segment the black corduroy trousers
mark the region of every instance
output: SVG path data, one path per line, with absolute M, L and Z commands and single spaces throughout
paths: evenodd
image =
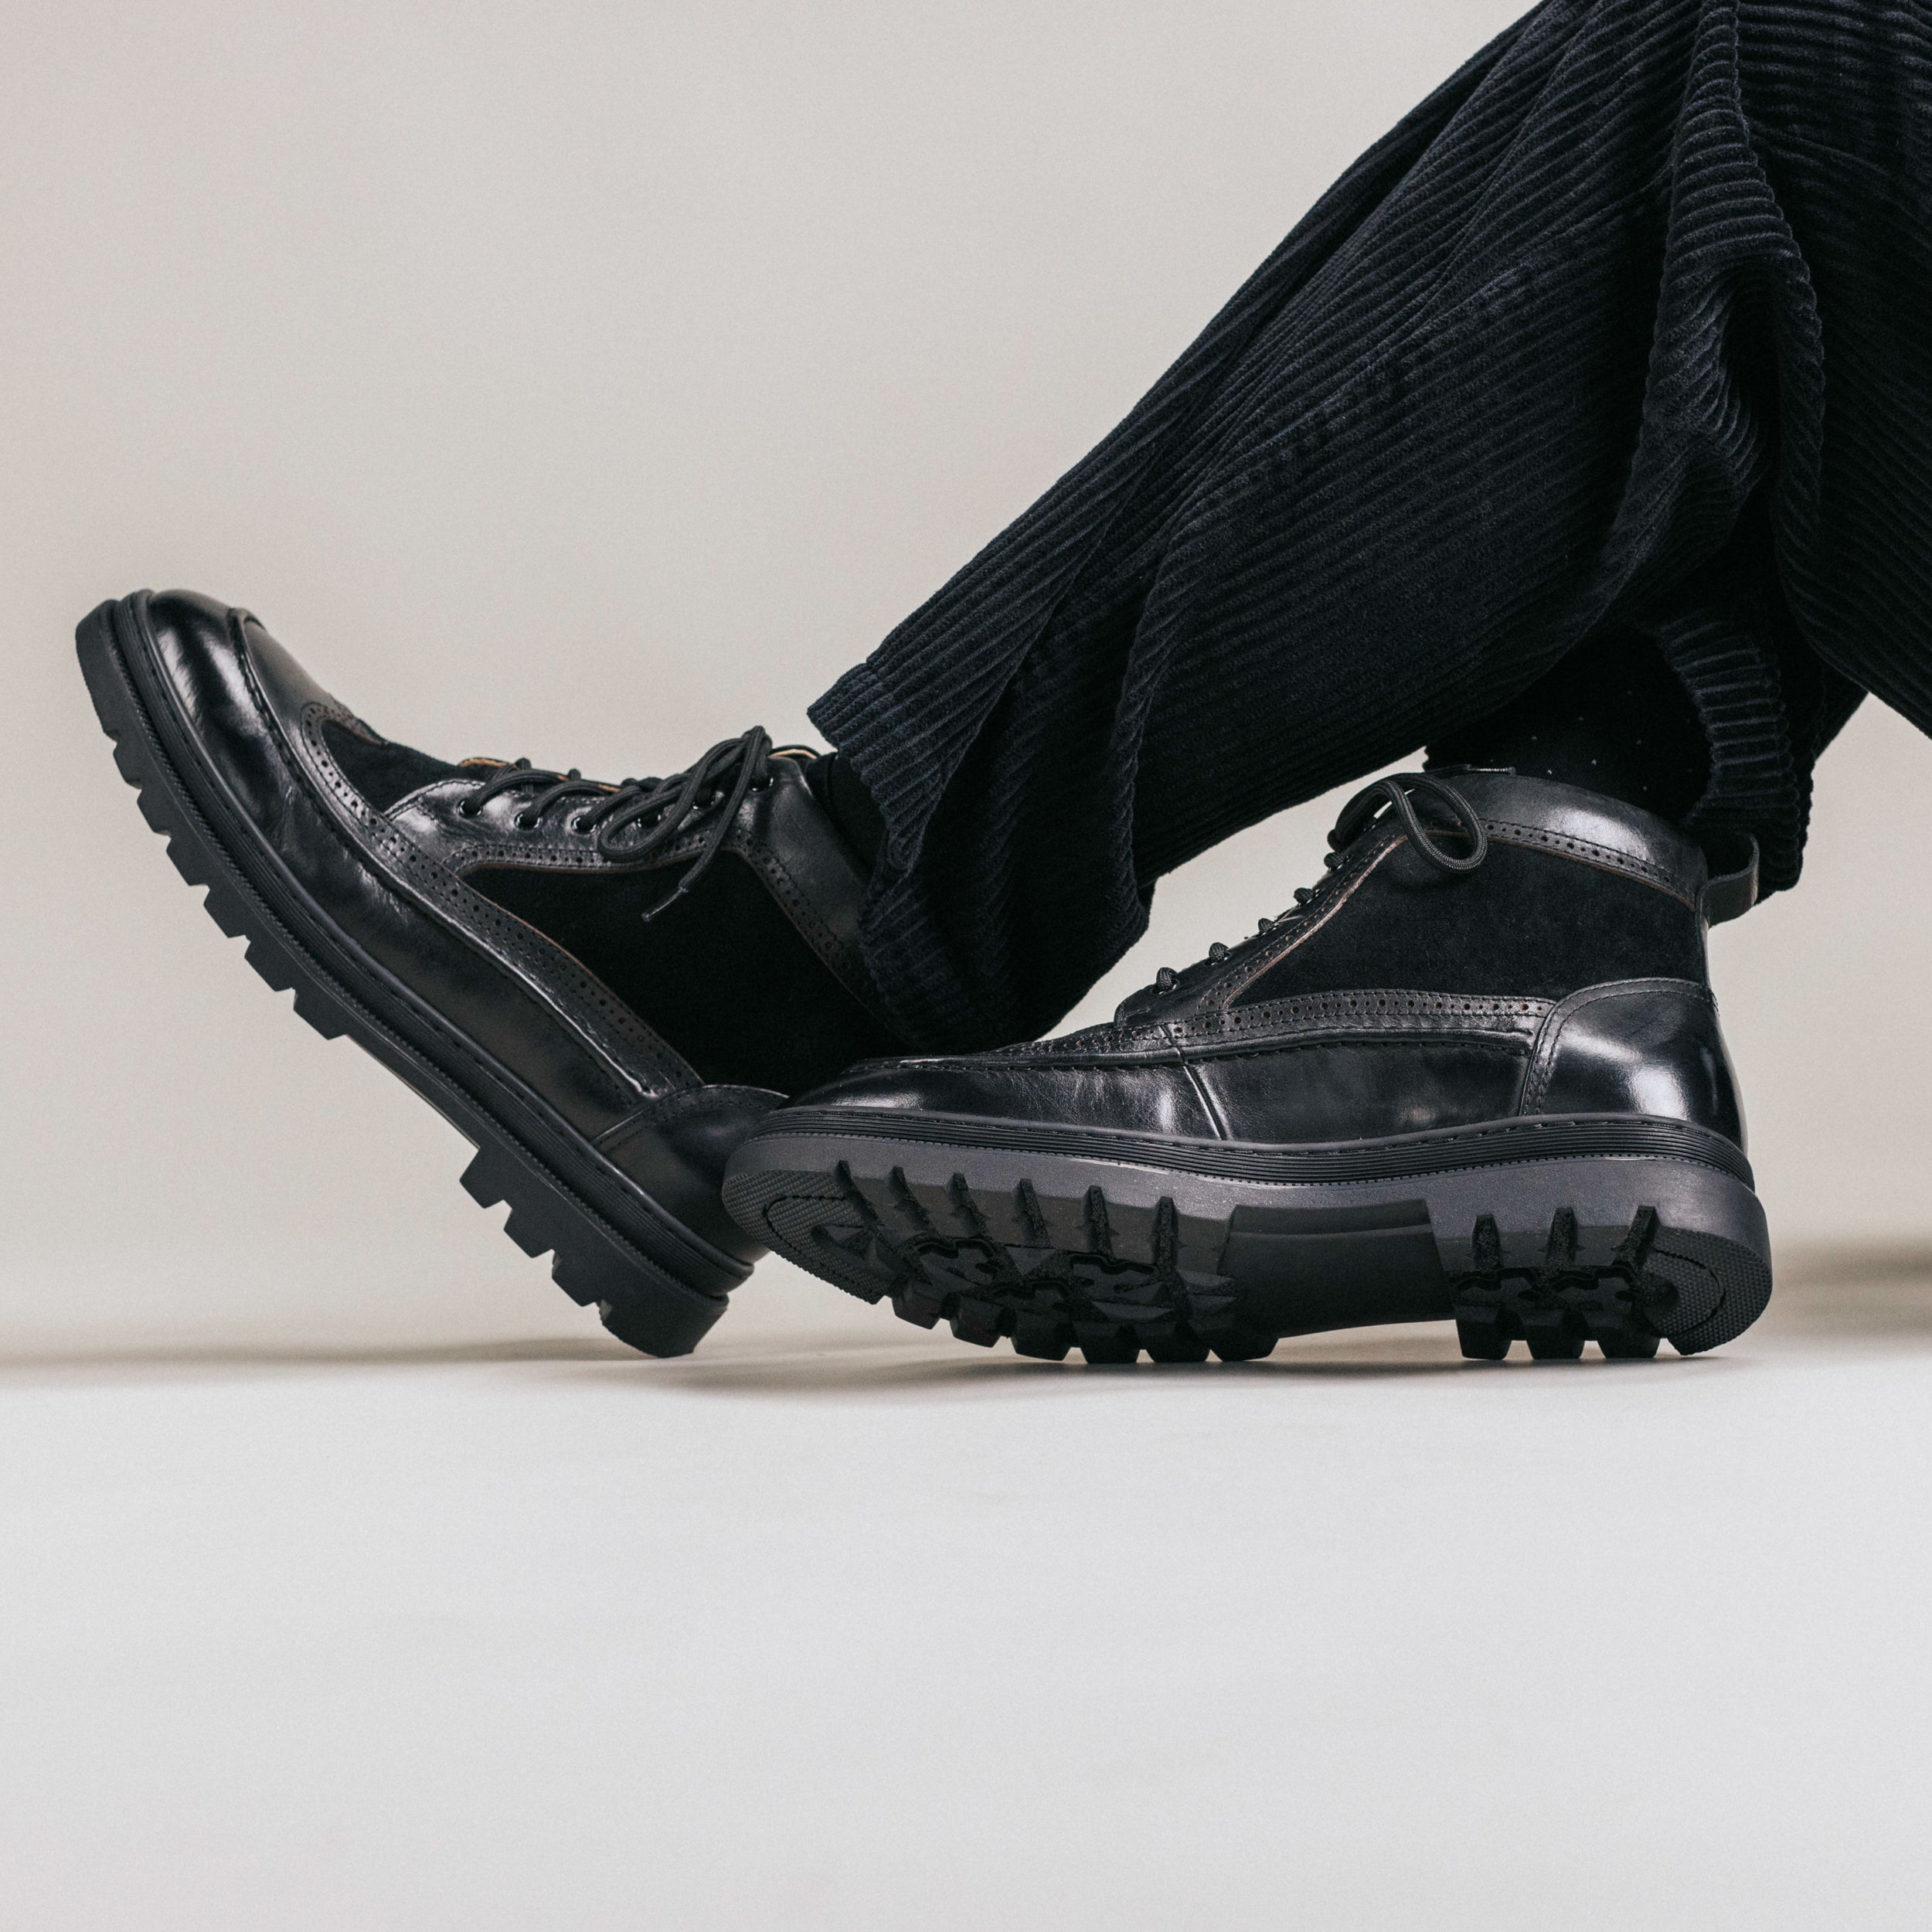
M 1797 879 L 1815 758 L 1866 690 L 1932 729 L 1932 5 L 1915 0 L 1546 0 L 1450 81 L 1346 174 L 1111 436 L 816 703 L 811 715 L 873 794 L 887 829 L 867 916 L 868 958 L 910 1035 L 952 1050 L 1031 1037 L 1048 1029 L 1143 930 L 1155 879 L 1240 828 L 1461 730 L 1520 696 L 1574 651 L 1658 650 L 1682 682 L 1709 743 L 1709 781 L 1688 824 L 1756 835 L 1770 889 Z

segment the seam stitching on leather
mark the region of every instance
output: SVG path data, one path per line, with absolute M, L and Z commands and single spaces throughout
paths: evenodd
M 318 722 L 332 708 L 311 700 L 301 717 L 304 737 L 330 790 L 355 825 L 375 825 L 406 847 L 405 852 L 382 855 L 393 864 L 404 883 L 449 917 L 460 934 L 468 923 L 504 965 L 522 968 L 539 980 L 563 982 L 551 987 L 553 995 L 579 997 L 605 1019 L 615 1022 L 620 1038 L 645 1024 L 553 942 L 543 940 L 556 957 L 546 958 L 521 934 L 542 939 L 531 927 L 511 931 L 509 916 L 408 841 L 406 835 L 367 805 L 335 768 L 319 735 Z M 662 1043 L 633 1038 L 617 1043 L 601 1039 L 580 1020 L 557 1014 L 617 1075 L 621 1091 L 649 1085 L 655 1079 L 678 1087 L 697 1077 L 688 1069 L 682 1074 L 658 1054 L 668 1050 Z M 250 653 L 237 652 L 257 701 L 272 723 L 274 716 L 255 677 Z M 626 1062 L 634 1053 L 646 1070 L 644 1078 Z
M 1369 1187 L 1387 1186 L 1392 1180 L 1423 1180 L 1434 1173 L 1464 1173 L 1511 1171 L 1539 1156 L 1529 1156 L 1518 1160 L 1481 1158 L 1448 1168 L 1407 1170 L 1393 1176 L 1352 1176 L 1320 1181 L 1322 1185 Z M 1713 1169 L 1746 1184 L 1726 1162 L 1693 1152 L 1666 1152 L 1645 1151 L 1624 1158 Z M 787 1131 L 807 1138 L 837 1138 L 841 1130 L 830 1126 L 787 1126 Z M 1231 1178 L 1210 1174 L 1209 1179 Z M 1204 1142 L 1202 1145 L 1218 1145 L 1221 1143 Z M 944 1145 L 951 1143 L 933 1142 L 927 1144 Z M 1247 1144 L 1227 1144 L 1238 1148 Z M 1298 1155 L 1304 1150 L 1294 1148 Z
M 986 1057 L 921 1058 L 910 1063 L 916 1066 L 951 1071 L 993 1071 L 1008 1075 L 1029 1076 L 1044 1068 L 1051 1070 L 1177 1066 L 1186 1070 L 1190 1062 L 1177 1045 L 1168 1055 L 1097 1055 L 1049 1058 L 1029 1066 Z M 1411 1043 L 1399 1038 L 1391 1040 L 1370 1035 L 1340 1035 L 1332 1037 L 1246 1044 L 1239 1050 L 1206 1056 L 1217 1061 L 1267 1058 L 1278 1055 L 1360 1045 Z M 1447 1033 L 1416 1035 L 1413 1043 L 1438 1044 L 1450 1042 L 1479 1049 L 1512 1054 L 1528 1051 L 1531 1043 L 1526 1038 L 1498 1039 L 1477 1033 Z M 887 1061 L 859 1063 L 879 1065 L 904 1064 Z
M 1482 821 L 1492 837 L 1505 843 L 1567 857 L 1630 877 L 1661 891 L 1696 911 L 1697 895 L 1675 870 L 1612 847 L 1513 821 L 1485 819 Z
M 1392 1146 L 1397 1152 L 1410 1142 L 1448 1146 L 1517 1136 L 1549 1128 L 1601 1124 L 1605 1117 L 1588 1114 L 1548 1116 L 1539 1123 L 1529 1118 L 1500 1120 L 1410 1135 L 1384 1136 L 1332 1144 L 1285 1144 L 1298 1155 L 1352 1159 L 1367 1150 Z M 835 1107 L 793 1109 L 764 1131 L 835 1134 L 852 1130 L 850 1115 L 861 1111 L 878 1118 L 886 1110 Z M 1102 1130 L 1097 1134 L 1186 1146 L 1189 1138 L 1149 1133 L 1141 1130 Z M 1660 1119 L 1656 1124 L 1722 1141 L 1723 1137 L 1692 1123 Z M 1652 1117 L 1612 1116 L 1617 1126 Z M 1240 1142 L 1230 1144 L 1237 1148 L 1266 1147 L 1274 1144 Z M 1041 1123 L 1000 1123 L 1028 1129 Z M 889 1134 L 871 1138 L 894 1138 Z
M 1526 1115 L 1536 1114 L 1547 1095 L 1565 1029 L 1583 1009 L 1604 999 L 1666 991 L 1679 997 L 1692 994 L 1715 1012 L 1716 1001 L 1709 989 L 1685 981 L 1653 978 L 1605 983 L 1602 985 L 1579 989 L 1551 1009 L 1536 1038 L 1519 1111 Z
M 1172 1043 L 1189 1084 L 1216 1137 L 1224 1141 L 1229 1138 L 1226 1123 L 1207 1086 L 1189 1060 L 1183 1043 L 1171 1025 L 1164 1029 Z
M 172 711 L 175 706 L 167 674 L 153 660 L 151 630 L 144 608 L 140 608 L 134 628 L 134 648 L 142 654 L 141 672 L 124 662 L 120 672 L 164 768 L 172 774 L 165 781 L 170 791 L 178 791 L 185 805 L 206 821 L 209 836 L 220 851 L 223 863 L 233 870 L 240 888 L 253 897 L 286 934 L 287 940 L 332 979 L 335 976 L 331 963 L 315 954 L 302 934 L 291 930 L 235 855 L 226 849 L 222 829 L 214 823 L 167 740 L 167 733 L 140 682 L 143 675 L 155 681 Z M 476 1078 L 502 1095 L 503 1104 L 526 1105 L 511 1077 L 474 1050 L 465 1036 L 432 1007 L 417 1018 L 440 1034 L 445 1046 L 468 1065 Z M 687 1250 L 700 1242 L 708 1261 L 714 1250 L 658 1206 L 607 1159 L 604 1163 L 617 1185 L 636 1192 L 653 1213 L 655 1233 Z M 238 627 L 250 614 L 231 609 L 228 624 L 245 679 L 265 724 L 279 736 L 282 729 L 254 677 Z M 362 1009 L 368 1023 L 410 1054 L 421 1054 L 421 1047 L 405 1037 L 383 1013 L 368 1005 L 354 988 L 344 985 L 342 995 Z M 612 1220 L 600 1205 L 590 1201 L 587 1211 L 621 1240 L 632 1240 L 628 1231 Z M 567 1191 L 574 1185 L 541 1155 L 526 1149 Z M 566 1133 L 576 1134 L 599 1159 L 604 1158 L 594 1143 L 560 1116 L 556 1125 Z M 177 715 L 170 726 L 193 742 L 193 736 Z M 223 790 L 217 772 L 212 774 L 217 794 Z M 117 639 L 117 655 L 125 648 Z M 639 1252 L 655 1253 L 647 1244 Z
M 1211 1021 L 1206 1017 L 1175 1023 L 1191 1037 L 1225 1037 L 1229 1032 L 1284 1029 L 1301 1023 L 1310 1025 L 1354 1024 L 1368 1029 L 1423 1021 L 1459 1022 L 1492 1020 L 1505 1025 L 1540 1022 L 1555 1002 L 1529 997 L 1434 995 L 1393 989 L 1365 989 L 1338 993 L 1297 995 L 1219 1011 Z
M 1255 1057 L 1309 1046 L 1466 1044 L 1527 1052 L 1533 1044 L 1534 1035 L 1526 1029 L 1486 1031 L 1445 1026 L 1440 1027 L 1392 1026 L 1384 1029 L 1353 1030 L 1341 1028 L 1310 1028 L 1304 1033 L 1289 1034 L 1258 1040 L 1240 1039 L 1229 1043 L 1226 1050 L 1217 1050 L 1213 1043 L 1192 1042 L 1194 1053 L 1203 1061 Z
M 850 1114 L 861 1110 L 801 1110 L 799 1116 L 766 1124 L 760 1132 L 775 1135 L 781 1132 L 806 1138 L 835 1138 L 858 1131 L 876 1139 L 901 1138 L 933 1145 L 953 1145 L 935 1136 L 879 1133 L 855 1128 Z M 1449 1148 L 1568 1125 L 1594 1124 L 1597 1116 L 1551 1116 L 1547 1121 L 1507 1120 L 1452 1130 L 1436 1130 L 1425 1137 L 1430 1146 Z M 1713 1131 L 1689 1122 L 1665 1121 L 1658 1124 L 1703 1136 L 1716 1144 L 1714 1159 L 1692 1151 L 1645 1151 L 1633 1158 L 1679 1162 L 1733 1171 L 1736 1165 L 1750 1166 L 1742 1151 Z M 1409 1137 L 1377 1137 L 1366 1141 L 1334 1144 L 1283 1144 L 1282 1149 L 1300 1158 L 1345 1161 L 1385 1147 L 1398 1154 Z M 1101 1131 L 1095 1138 L 1108 1142 L 1132 1141 L 1178 1149 L 1228 1146 L 1232 1152 L 1271 1151 L 1265 1143 L 1223 1143 L 1143 1132 Z M 1049 1123 L 1002 1123 L 1026 1130 L 1053 1131 Z M 1563 1157 L 1531 1154 L 1522 1158 L 1530 1160 Z M 1515 1165 L 1520 1163 L 1499 1160 L 1478 1165 Z M 1379 1180 L 1370 1176 L 1359 1184 L 1379 1185 Z

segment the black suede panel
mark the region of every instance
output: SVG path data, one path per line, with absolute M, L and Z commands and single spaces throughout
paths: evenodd
M 644 914 L 666 901 L 682 872 L 676 867 L 640 872 L 583 872 L 495 866 L 466 875 L 468 884 L 564 947 L 635 1011 L 707 1081 L 795 1093 L 824 1082 L 858 1060 L 903 1051 L 902 1043 L 842 985 L 786 917 L 751 867 L 733 853 L 724 852 L 687 895 L 647 923 Z
M 456 774 L 459 767 L 410 747 L 381 740 L 373 743 L 331 719 L 321 727 L 331 753 L 350 782 L 376 811 L 383 811 L 424 784 Z
M 1665 977 L 1705 981 L 1701 921 L 1689 906 L 1651 886 L 1587 864 L 1492 841 L 1486 861 L 1475 872 L 1453 877 L 1437 872 L 1405 844 L 1377 867 L 1326 923 L 1246 989 L 1235 1004 L 1243 1005 L 1288 995 L 1376 987 L 1447 993 L 1505 995 L 1557 999 L 1585 985 L 1629 978 Z

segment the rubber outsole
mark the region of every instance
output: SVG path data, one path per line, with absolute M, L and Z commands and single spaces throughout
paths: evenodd
M 676 1221 L 506 1073 L 357 948 L 263 849 L 252 852 L 239 825 L 224 837 L 216 822 L 240 818 L 206 778 L 198 786 L 184 774 L 125 655 L 121 626 L 134 643 L 138 619 L 127 601 L 104 604 L 80 624 L 75 638 L 83 673 L 119 770 L 184 882 L 206 888 L 205 908 L 224 934 L 246 940 L 247 962 L 273 990 L 293 992 L 295 1012 L 324 1038 L 349 1037 L 435 1107 L 476 1149 L 461 1182 L 480 1206 L 509 1206 L 503 1230 L 527 1256 L 551 1255 L 553 1280 L 577 1304 L 594 1307 L 611 1333 L 640 1352 L 662 1357 L 689 1353 L 725 1311 L 726 1293 L 750 1271 Z
M 1764 1218 L 1735 1150 L 1713 1146 L 1709 1162 L 1641 1153 L 1418 1161 L 1458 1136 L 1410 1136 L 1380 1146 L 1385 1176 L 1340 1181 L 1260 1182 L 986 1142 L 988 1124 L 881 1116 L 855 1131 L 830 1109 L 777 1117 L 737 1151 L 726 1177 L 726 1203 L 747 1230 L 808 1271 L 926 1328 L 944 1319 L 960 1340 L 1057 1361 L 1076 1349 L 1091 1363 L 1254 1360 L 1287 1335 L 1394 1322 L 1454 1321 L 1466 1357 L 1498 1362 L 1521 1339 L 1535 1360 L 1576 1360 L 1591 1342 L 1607 1359 L 1648 1359 L 1665 1340 L 1686 1355 L 1723 1345 L 1746 1329 L 1767 1304 L 1772 1280 Z M 1496 1123 L 1603 1141 L 1617 1129 L 1678 1124 L 1602 1121 Z M 1250 1158 L 1345 1150 L 1244 1150 Z M 1372 1165 L 1373 1143 L 1345 1151 Z

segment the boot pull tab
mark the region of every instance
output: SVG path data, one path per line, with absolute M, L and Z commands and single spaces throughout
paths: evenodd
M 1713 848 L 1710 855 L 1713 864 L 1725 864 L 1728 869 L 1709 877 L 1701 896 L 1701 909 L 1706 926 L 1713 926 L 1740 917 L 1756 905 L 1759 891 L 1759 851 L 1755 838 L 1740 833 L 1723 849 Z

